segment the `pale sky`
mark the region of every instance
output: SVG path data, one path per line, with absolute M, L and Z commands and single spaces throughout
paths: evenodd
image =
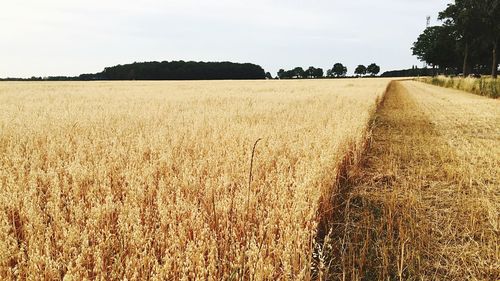
M 421 64 L 411 53 L 410 47 L 425 27 L 427 15 L 432 16 L 432 24 L 436 24 L 437 13 L 445 8 L 451 0 L 315 0 L 307 1 L 285 0 L 253 1 L 227 0 L 184 1 L 154 0 L 133 1 L 123 0 L 0 0 L 0 77 L 17 77 L 71 75 L 100 72 L 107 66 L 143 61 L 181 60 L 250 62 L 260 65 L 274 76 L 279 68 L 290 69 L 297 66 L 331 68 L 335 62 L 343 62 L 351 73 L 357 65 L 375 62 L 381 66 L 382 71 L 405 68 Z

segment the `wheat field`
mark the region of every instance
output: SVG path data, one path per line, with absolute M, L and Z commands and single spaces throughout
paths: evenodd
M 389 82 L 383 79 L 302 81 L 130 82 L 104 82 L 0 83 L 0 278 L 8 280 L 87 280 L 146 279 L 169 280 L 257 280 L 272 279 L 309 280 L 315 271 L 324 268 L 321 257 L 313 259 L 318 221 L 332 210 L 330 197 L 335 196 L 337 179 L 348 154 L 353 162 L 362 149 L 368 133 L 369 121 Z

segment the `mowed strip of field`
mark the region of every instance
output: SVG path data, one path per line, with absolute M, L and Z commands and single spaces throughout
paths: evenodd
M 369 121 L 389 81 L 381 79 L 288 81 L 151 82 L 27 83 L 1 83 L 0 91 L 0 279 L 56 279 L 143 280 L 148 278 L 162 280 L 245 280 L 308 279 L 311 274 L 312 257 L 318 221 L 332 210 L 330 203 L 346 155 L 358 155 L 365 142 Z M 255 150 L 252 177 L 250 171 L 252 147 L 261 138 Z
M 500 101 L 416 82 L 394 82 L 387 94 L 383 104 L 377 113 L 370 150 L 361 169 L 352 172 L 350 180 L 344 188 L 343 212 L 337 219 L 331 236 L 332 260 L 331 277 L 338 278 L 374 280 L 500 280 L 499 222 L 500 204 Z

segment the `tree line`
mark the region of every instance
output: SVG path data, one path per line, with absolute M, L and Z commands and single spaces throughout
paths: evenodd
M 305 70 L 301 67 L 295 67 L 294 69 L 288 70 L 280 69 L 277 73 L 277 78 L 282 79 L 308 79 L 321 78 L 325 77 L 324 69 L 311 66 Z M 356 68 L 355 73 L 358 77 L 368 75 L 372 76 L 376 76 L 380 71 L 380 67 L 374 63 L 372 63 L 367 67 L 363 65 L 360 65 Z M 326 77 L 338 77 L 336 78 L 346 77 L 348 71 L 347 67 L 340 63 L 335 63 L 332 68 L 326 71 Z M 269 78 L 271 77 L 269 73 L 265 75 Z
M 107 67 L 101 72 L 93 74 L 82 74 L 74 77 L 64 76 L 34 77 L 27 79 L 7 78 L 2 80 L 20 80 L 43 81 L 80 81 L 103 80 L 219 80 L 228 79 L 232 80 L 245 79 L 265 79 L 266 75 L 264 70 L 261 66 L 249 63 L 215 62 L 174 61 L 170 62 L 166 61 L 158 62 L 144 62 L 112 66 L 113 67 Z
M 258 65 L 247 63 L 217 62 L 171 61 L 173 62 L 163 61 L 161 62 L 147 62 L 119 65 L 105 68 L 102 72 L 95 74 L 84 74 L 79 76 L 83 80 L 211 80 L 234 79 L 265 79 L 265 74 L 264 69 Z
M 455 0 L 454 3 L 449 4 L 446 9 L 439 13 L 438 18 L 443 24 L 439 26 L 428 27 L 418 38 L 412 48 L 413 54 L 433 68 L 444 74 L 457 74 L 461 72 L 465 77 L 472 73 L 483 74 L 490 74 L 496 79 L 498 75 L 498 44 L 500 40 L 500 0 Z
M 5 78 L 0 80 L 7 81 L 20 81 L 24 80 L 31 81 L 82 81 L 105 80 L 221 80 L 226 79 L 230 80 L 247 79 L 273 79 L 272 75 L 264 70 L 261 66 L 249 63 L 216 62 L 172 61 L 171 62 L 165 61 L 159 62 L 153 61 L 151 62 L 135 62 L 130 64 L 118 65 L 106 68 L 101 72 L 89 74 L 82 74 L 78 76 L 64 76 L 32 77 L 27 79 L 15 78 Z M 301 67 L 297 67 L 291 70 L 280 69 L 277 74 L 276 78 L 283 79 L 311 79 L 329 77 L 345 78 L 349 69 L 341 63 L 335 63 L 332 68 L 324 72 L 323 68 L 310 67 L 305 70 Z M 357 77 L 366 75 L 375 76 L 380 72 L 380 68 L 377 64 L 373 63 L 367 66 L 359 65 L 354 72 Z
M 380 75 L 382 77 L 408 77 L 427 76 L 433 76 L 435 71 L 434 69 L 425 67 L 426 68 L 418 68 L 417 66 L 413 66 L 411 69 L 397 70 L 387 71 Z

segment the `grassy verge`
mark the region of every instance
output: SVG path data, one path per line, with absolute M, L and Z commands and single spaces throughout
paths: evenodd
M 474 78 L 466 77 L 468 78 L 455 77 L 437 76 L 435 77 L 429 77 L 419 78 L 416 80 L 426 83 L 448 88 L 452 88 L 469 92 L 475 94 L 485 96 L 492 98 L 500 98 L 500 79 L 484 78 Z

